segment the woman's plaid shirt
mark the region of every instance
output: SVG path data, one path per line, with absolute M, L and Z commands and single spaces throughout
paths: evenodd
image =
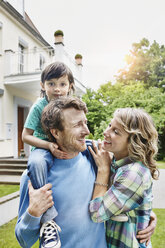
M 147 227 L 149 222 L 151 210 L 152 210 L 152 178 L 149 169 L 140 162 L 132 162 L 130 158 L 126 158 L 116 162 L 114 160 L 111 166 L 111 171 L 110 182 L 111 186 L 104 196 L 95 199 L 91 201 L 89 206 L 91 217 L 94 222 L 102 222 L 106 221 L 106 229 L 107 247 L 115 248 L 142 247 L 146 247 L 145 244 L 140 244 L 136 237 L 137 232 Z M 118 222 L 109 219 L 112 217 L 120 214 L 125 212 L 128 217 L 128 222 Z

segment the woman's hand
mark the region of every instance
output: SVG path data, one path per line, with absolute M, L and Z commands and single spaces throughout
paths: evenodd
M 91 147 L 88 147 L 93 157 L 98 168 L 98 172 L 102 171 L 103 172 L 110 171 L 111 157 L 110 153 L 106 151 L 102 148 L 102 145 L 101 140 L 98 140 L 98 148 L 96 145 L 94 141 L 92 141 L 93 146 L 93 150 Z
M 28 182 L 29 192 L 29 205 L 28 210 L 29 214 L 36 217 L 40 217 L 46 210 L 54 205 L 52 194 L 52 190 L 50 190 L 52 186 L 51 184 L 47 184 L 42 187 L 38 189 L 34 189 L 30 181 Z

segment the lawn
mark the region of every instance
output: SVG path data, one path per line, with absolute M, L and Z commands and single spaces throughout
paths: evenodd
M 158 218 L 156 229 L 152 238 L 151 237 L 152 244 L 152 248 L 164 248 L 165 246 L 165 209 L 154 209 L 155 214 L 157 215 L 157 220 Z
M 160 169 L 165 169 L 165 161 L 157 161 L 158 167 Z
M 17 219 L 16 217 L 15 219 L 14 219 L 8 223 L 0 227 L 0 248 L 19 248 L 21 247 L 18 242 L 15 236 L 15 233 L 14 232 Z M 35 242 L 37 243 L 31 247 L 33 248 L 38 248 L 39 246 L 39 242 Z
M 10 194 L 14 192 L 19 191 L 19 185 L 12 185 L 0 184 L 0 197 Z
M 13 220 L 7 224 L 6 224 L 1 227 L 0 228 L 0 247 L 3 248 L 18 248 L 20 247 L 15 237 L 14 230 L 16 222 L 16 219 Z M 155 214 L 156 213 L 158 220 L 156 229 L 154 234 L 152 238 L 152 248 L 164 248 L 165 246 L 165 238 L 164 234 L 165 230 L 165 209 L 154 209 Z M 39 247 L 39 243 L 38 242 L 31 248 L 37 248 Z

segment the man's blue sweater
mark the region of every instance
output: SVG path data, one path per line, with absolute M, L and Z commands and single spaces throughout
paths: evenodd
M 58 214 L 58 215 L 55 219 L 56 223 L 61 227 L 62 231 L 60 234 L 61 244 L 62 242 L 62 248 L 106 248 L 105 232 L 104 227 L 104 223 L 93 223 L 90 217 L 88 208 L 92 195 L 95 178 L 96 177 L 95 170 L 95 165 L 88 150 L 79 154 L 74 158 L 67 160 L 54 159 L 54 163 L 48 174 L 48 180 L 52 185 L 53 197 Z M 32 246 L 36 242 L 39 237 L 40 225 L 40 221 L 41 217 L 33 217 L 26 211 L 29 204 L 28 185 L 27 187 L 28 177 L 26 171 L 22 177 L 20 191 L 20 203 L 18 220 L 15 231 L 16 231 L 16 236 L 21 246 L 28 248 Z

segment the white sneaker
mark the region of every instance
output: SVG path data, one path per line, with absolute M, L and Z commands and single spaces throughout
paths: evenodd
M 61 231 L 61 229 L 53 220 L 43 223 L 43 224 L 40 230 L 41 246 L 41 248 L 61 248 L 61 244 L 58 231 L 62 232 Z
M 114 221 L 121 222 L 127 222 L 128 220 L 128 216 L 125 214 L 119 214 L 121 215 L 112 216 L 110 219 Z

